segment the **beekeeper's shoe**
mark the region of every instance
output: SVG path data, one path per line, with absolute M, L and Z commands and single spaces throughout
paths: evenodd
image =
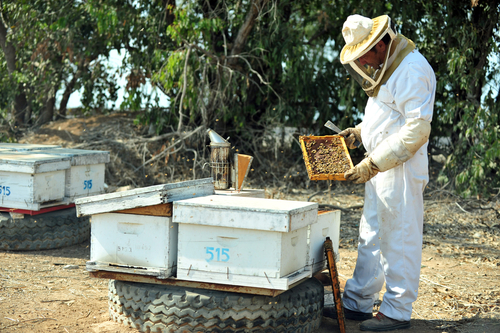
M 372 331 L 376 332 L 389 331 L 399 329 L 403 329 L 410 328 L 410 321 L 400 321 L 392 319 L 386 316 L 379 311 L 376 316 L 369 320 L 363 321 L 360 326 L 360 331 Z
M 346 308 L 344 308 L 344 317 L 347 319 L 358 321 L 362 321 L 373 318 L 373 317 L 372 313 L 366 313 L 350 310 Z M 337 319 L 338 317 L 337 312 L 335 307 L 331 307 L 324 307 L 323 314 L 323 316 L 328 317 L 333 319 Z

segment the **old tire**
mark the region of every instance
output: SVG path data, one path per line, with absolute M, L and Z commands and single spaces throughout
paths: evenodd
M 41 250 L 58 248 L 78 244 L 89 239 L 90 235 L 90 225 L 88 217 L 77 218 L 75 208 L 68 208 L 61 210 L 55 211 L 32 216 L 26 216 L 21 219 L 12 219 L 9 213 L 4 212 L 0 213 L 0 250 Z
M 324 286 L 313 277 L 276 297 L 243 294 L 210 290 L 109 280 L 109 309 L 111 320 L 136 328 L 142 332 L 167 332 L 171 333 L 204 332 L 224 333 L 271 332 L 315 332 L 321 324 L 324 298 Z

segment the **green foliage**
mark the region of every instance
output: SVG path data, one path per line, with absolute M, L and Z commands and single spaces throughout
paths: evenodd
M 2 15 L 9 31 L 7 40 L 15 47 L 16 67 L 14 72 L 7 66 L 5 52 L 0 52 L 0 113 L 6 120 L 13 111 L 14 100 L 21 94 L 26 94 L 32 114 L 27 123 L 35 124 L 52 96 L 81 89 L 84 112 L 104 111 L 117 100 L 118 75 L 127 76 L 126 92 L 120 110 L 140 111 L 136 122 L 147 125 L 158 134 L 185 126 L 202 126 L 214 128 L 221 134 L 241 138 L 239 145 L 250 147 L 254 139 L 261 140 L 269 128 L 290 126 L 302 133 L 322 135 L 332 133 L 322 125 L 330 119 L 343 128 L 355 125 L 362 120 L 367 97 L 341 65 L 338 58 L 344 44 L 341 29 L 347 15 L 359 14 L 371 17 L 388 14 L 397 25 L 399 32 L 413 40 L 435 70 L 437 87 L 432 133 L 434 138 L 450 137 L 453 145 L 445 152 L 448 161 L 439 178 L 444 184 L 449 182 L 463 196 L 486 195 L 500 186 L 497 170 L 500 163 L 499 128 L 499 24 L 500 6 L 496 0 L 472 2 L 467 0 L 430 0 L 382 2 L 363 0 L 353 1 L 285 0 L 280 2 L 264 0 L 243 1 L 229 0 L 187 1 L 155 0 L 89 0 L 85 1 L 49 0 L 2 1 Z M 117 73 L 105 66 L 111 50 L 127 53 Z M 171 101 L 165 109 L 143 88 L 148 81 Z

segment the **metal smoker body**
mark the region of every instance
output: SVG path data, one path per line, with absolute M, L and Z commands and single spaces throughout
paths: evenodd
M 214 180 L 214 188 L 220 190 L 225 190 L 231 187 L 238 191 L 242 190 L 243 182 L 247 175 L 253 158 L 252 156 L 240 154 L 234 154 L 234 158 L 231 160 L 230 150 L 231 148 L 231 144 L 217 133 L 211 129 L 207 129 L 207 133 L 210 139 L 211 157 L 210 161 L 211 169 L 211 175 Z

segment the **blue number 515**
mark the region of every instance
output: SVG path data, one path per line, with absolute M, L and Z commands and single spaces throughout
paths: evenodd
M 214 260 L 216 254 L 216 260 L 214 261 L 220 261 L 225 262 L 229 261 L 230 257 L 228 248 L 222 248 L 206 247 L 206 252 L 209 256 L 209 258 L 204 259 L 208 262 L 210 262 Z

